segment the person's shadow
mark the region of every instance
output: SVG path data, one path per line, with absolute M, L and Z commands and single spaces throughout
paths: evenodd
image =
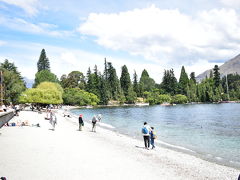
M 145 147 L 135 145 L 136 148 L 145 149 Z

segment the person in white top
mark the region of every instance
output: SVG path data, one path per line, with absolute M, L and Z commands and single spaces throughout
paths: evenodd
M 145 148 L 148 149 L 149 149 L 150 145 L 150 135 L 151 127 L 146 123 L 148 122 L 144 122 L 144 125 L 142 129 L 142 133 L 144 141 Z

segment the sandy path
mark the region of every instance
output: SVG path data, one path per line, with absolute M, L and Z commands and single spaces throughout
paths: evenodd
M 235 180 L 240 172 L 238 170 L 208 162 L 189 155 L 162 148 L 157 148 L 157 150 L 146 150 L 139 147 L 143 147 L 143 142 L 97 127 L 97 133 L 92 133 L 87 123 L 83 132 L 77 131 L 77 126 L 70 122 L 68 118 L 63 118 L 61 113 L 57 114 L 58 122 L 55 132 L 50 130 L 48 121 L 44 119 L 45 114 L 40 114 L 28 111 L 22 111 L 19 117 L 15 117 L 14 122 L 18 119 L 25 120 L 29 120 L 31 124 L 40 123 L 41 128 L 31 127 L 4 127 L 1 129 L 0 142 L 0 177 L 3 176 L 10 180 L 40 180 L 67 179 L 76 180 L 80 179 L 87 180 L 93 180 L 98 179 L 107 180 L 113 179 L 120 180 L 124 179 L 143 180 L 149 179 L 153 180 L 166 179 L 231 179 Z M 77 122 L 77 119 L 71 118 L 71 121 Z

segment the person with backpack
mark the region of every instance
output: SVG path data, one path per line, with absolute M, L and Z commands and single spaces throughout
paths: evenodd
M 142 129 L 142 133 L 144 141 L 145 148 L 148 149 L 149 149 L 150 145 L 150 133 L 151 129 L 149 125 L 148 126 L 147 122 L 144 122 L 144 125 Z
M 156 138 L 157 137 L 155 131 L 154 132 L 154 127 L 151 127 L 150 136 L 150 142 L 153 150 L 155 148 L 154 141 Z

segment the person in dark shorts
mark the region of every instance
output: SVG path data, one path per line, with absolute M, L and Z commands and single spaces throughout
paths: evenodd
M 144 141 L 145 148 L 148 149 L 149 149 L 150 145 L 150 133 L 151 129 L 149 125 L 148 126 L 147 122 L 144 122 L 144 125 L 142 129 L 142 133 Z
M 96 128 L 97 118 L 95 114 L 92 119 L 92 132 L 96 132 Z
M 79 131 L 82 131 L 82 127 L 84 126 L 83 118 L 82 120 L 83 115 L 81 114 L 80 114 L 79 119 Z

